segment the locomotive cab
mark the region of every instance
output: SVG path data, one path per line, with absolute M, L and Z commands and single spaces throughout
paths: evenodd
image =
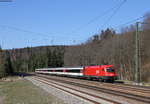
M 105 68 L 104 69 L 104 73 L 105 71 L 104 76 L 104 80 L 113 81 L 117 79 L 117 75 L 115 69 L 112 67 L 107 67 Z
M 104 70 L 109 73 L 110 72 L 111 73 L 116 71 L 111 67 L 109 67 Z

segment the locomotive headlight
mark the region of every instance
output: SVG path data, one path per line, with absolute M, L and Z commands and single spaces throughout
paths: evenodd
M 106 72 L 106 68 L 104 68 L 105 73 Z

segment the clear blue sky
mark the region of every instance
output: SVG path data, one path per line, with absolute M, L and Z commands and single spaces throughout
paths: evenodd
M 99 18 L 87 25 L 87 23 L 98 16 L 104 15 L 104 12 L 118 4 L 124 0 L 12 0 L 12 2 L 0 2 L 0 43 L 3 49 L 21 48 L 29 46 L 53 45 L 75 44 L 86 41 L 90 37 L 96 33 L 98 33 L 101 29 L 105 29 L 107 27 L 113 27 L 125 23 L 136 18 L 144 15 L 145 13 L 150 12 L 150 0 L 127 0 L 121 7 L 113 16 L 109 22 L 102 26 L 108 18 L 112 15 L 113 11 L 109 12 L 103 18 Z

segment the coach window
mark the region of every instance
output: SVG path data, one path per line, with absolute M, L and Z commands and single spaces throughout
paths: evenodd
M 80 70 L 76 69 L 78 70 L 69 70 L 66 72 L 75 73 L 80 73 Z
M 63 70 L 55 70 L 55 72 L 63 72 Z

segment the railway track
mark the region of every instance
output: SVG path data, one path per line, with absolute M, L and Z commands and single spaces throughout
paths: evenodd
M 135 93 L 137 95 L 150 96 L 150 88 L 148 87 L 136 86 L 132 85 L 120 84 L 104 83 L 94 81 L 84 80 L 80 80 L 79 83 L 82 82 L 80 83 L 84 82 L 82 83 L 86 82 L 90 84 L 92 86 L 96 86 L 97 87 L 98 86 L 104 88 L 118 90 L 122 92 Z M 62 77 L 64 79 L 69 81 L 73 81 L 74 82 L 78 80 L 78 79 Z M 37 75 L 40 76 L 44 77 L 48 77 L 50 76 L 41 75 Z M 56 78 L 58 77 L 53 77 Z
M 48 81 L 48 79 L 57 81 L 63 83 L 65 83 L 70 84 L 75 86 L 79 86 L 83 88 L 90 89 L 101 92 L 114 95 L 117 96 L 121 96 L 129 99 L 136 100 L 140 102 L 147 103 L 149 104 L 150 102 L 150 97 L 148 96 L 138 95 L 125 92 L 122 92 L 110 89 L 103 88 L 94 86 L 92 86 L 85 84 L 87 85 L 84 84 L 73 82 L 68 81 L 64 80 L 62 80 L 54 78 L 50 78 L 44 77 L 47 78 L 47 79 L 44 79 Z M 145 90 L 141 90 L 142 93 L 148 93 L 150 91 L 147 89 Z M 121 86 L 119 85 L 116 86 L 120 86 L 116 88 L 120 88 L 119 87 L 121 88 Z M 135 89 L 133 88 L 131 89 L 135 91 Z M 116 85 L 111 86 L 113 87 Z M 129 91 L 129 86 L 128 89 Z M 146 92 L 147 90 L 148 92 Z
M 131 85 L 121 84 L 114 84 L 104 83 L 101 85 L 112 87 L 116 87 L 122 89 L 130 90 L 133 91 L 137 91 L 142 93 L 146 93 L 150 94 L 150 88 L 146 87 L 138 86 Z
M 84 100 L 85 100 L 93 104 L 104 104 L 102 103 L 107 104 L 122 104 L 122 103 L 112 100 L 98 96 L 97 96 L 94 94 L 89 93 L 85 91 L 79 90 L 78 90 L 75 88 L 70 87 L 62 84 L 57 83 L 53 81 L 47 80 L 49 79 L 44 79 L 39 77 L 37 78 L 38 77 L 34 78 L 36 80 L 42 82 L 40 83 L 44 83 L 50 86 L 52 86 L 56 88 L 71 94 L 83 99 Z

